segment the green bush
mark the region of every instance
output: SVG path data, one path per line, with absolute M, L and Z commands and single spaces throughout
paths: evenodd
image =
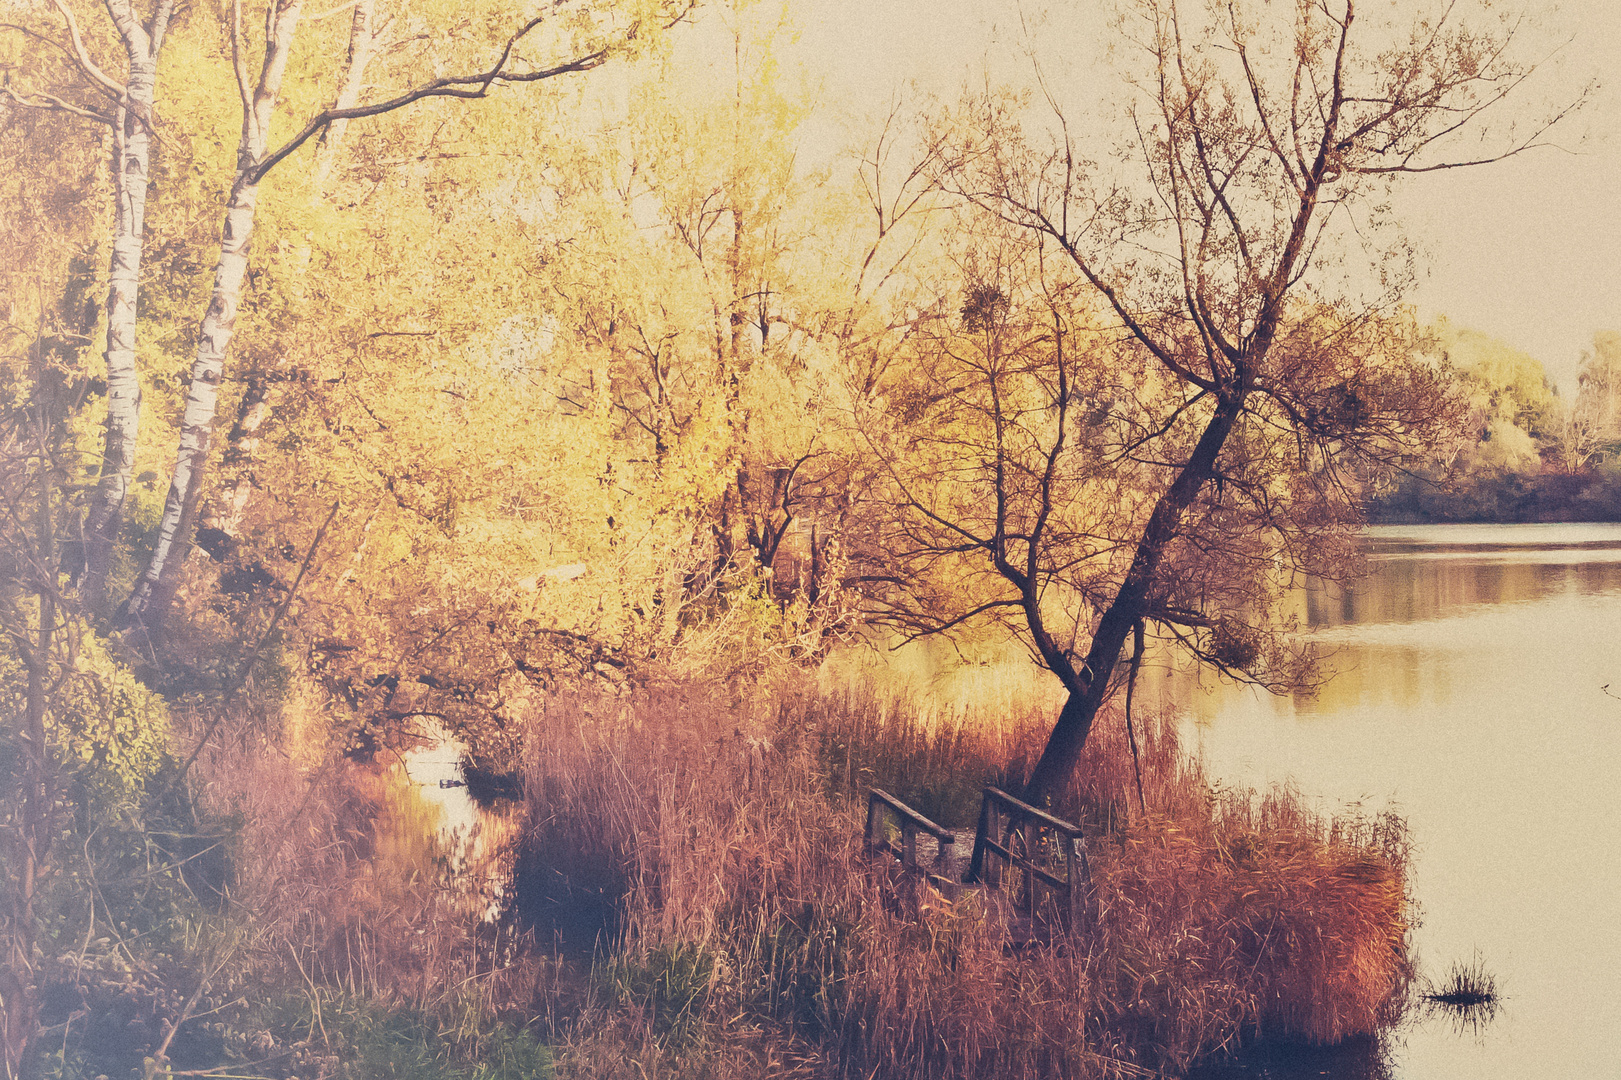
M 86 629 L 72 641 L 72 664 L 51 699 L 46 733 L 60 768 L 101 798 L 113 801 L 135 794 L 161 768 L 169 750 L 170 724 L 164 699 L 142 686 L 131 671 L 111 655 L 99 638 Z M 9 730 L 25 712 L 28 677 L 20 657 L 9 646 L 0 648 L 0 709 Z
M 656 1034 L 668 1045 L 680 1046 L 690 1042 L 698 1032 L 714 979 L 716 967 L 716 957 L 702 945 L 688 942 L 675 942 L 657 947 L 640 956 L 620 954 L 601 969 L 601 983 L 606 997 L 616 1004 L 629 1004 L 644 1010 Z

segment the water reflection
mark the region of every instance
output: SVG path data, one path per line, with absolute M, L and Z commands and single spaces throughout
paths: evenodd
M 1300 1072 L 1273 1061 L 1228 1066 L 1222 1077 L 1328 1076 L 1340 1080 L 1387 1075 L 1396 1080 L 1517 1080 L 1525 1076 L 1621 1077 L 1621 1053 L 1609 1034 L 1621 1029 L 1621 931 L 1614 899 L 1621 885 L 1621 707 L 1602 687 L 1621 685 L 1621 525 L 1400 527 L 1370 530 L 1366 542 L 1371 574 L 1353 587 L 1303 590 L 1288 601 L 1303 635 L 1323 650 L 1330 678 L 1316 694 L 1279 697 L 1219 684 L 1172 664 L 1145 690 L 1182 710 L 1217 779 L 1254 786 L 1289 780 L 1332 805 L 1394 806 L 1408 817 L 1418 849 L 1412 881 L 1423 912 L 1414 940 L 1420 970 L 1438 983 L 1456 961 L 1480 953 L 1508 994 L 1500 1013 L 1462 1029 L 1443 1011 L 1417 1007 L 1370 1073 L 1366 1045 Z
M 1370 528 L 1365 548 L 1373 576 L 1347 589 L 1321 582 L 1301 591 L 1301 623 L 1314 630 L 1346 625 L 1417 622 L 1467 613 L 1484 605 L 1533 602 L 1555 594 L 1589 594 L 1621 590 L 1621 536 L 1614 526 L 1442 526 Z
M 1502 1006 L 1494 975 L 1487 970 L 1478 952 L 1470 961 L 1455 961 L 1450 971 L 1439 982 L 1431 983 L 1418 996 L 1417 1008 L 1422 1011 L 1413 1018 L 1418 1021 L 1445 1020 L 1457 1034 L 1480 1035 L 1494 1020 Z
M 1393 1080 L 1389 1062 L 1391 1054 L 1382 1040 L 1369 1037 L 1352 1039 L 1341 1045 L 1330 1048 L 1293 1044 L 1272 1044 L 1243 1051 L 1233 1057 L 1208 1063 L 1190 1073 L 1187 1080 L 1316 1080 L 1329 1075 L 1338 1080 Z
M 505 900 L 508 853 L 522 821 L 515 805 L 480 806 L 473 796 L 465 766 L 468 749 L 436 724 L 425 730 L 419 745 L 401 755 L 407 778 L 418 790 L 421 801 L 438 809 L 437 842 L 446 857 L 449 870 L 461 902 L 487 922 L 499 916 Z

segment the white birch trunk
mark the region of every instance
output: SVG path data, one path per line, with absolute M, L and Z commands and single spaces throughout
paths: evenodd
M 117 112 L 114 143 L 115 223 L 106 306 L 107 322 L 106 370 L 107 398 L 103 457 L 96 491 L 86 518 L 83 561 L 83 598 L 92 611 L 102 606 L 107 575 L 123 518 L 123 509 L 133 473 L 138 442 L 141 394 L 135 351 L 139 275 L 143 249 L 145 203 L 150 172 L 151 127 L 156 96 L 157 60 L 172 8 L 171 0 L 160 0 L 149 27 L 143 27 L 135 17 L 131 0 L 110 0 L 107 6 L 128 55 L 127 95 Z
M 351 109 L 359 103 L 367 67 L 378 52 L 381 30 L 375 27 L 375 0 L 361 0 L 355 6 L 352 18 L 346 75 L 332 106 L 334 110 Z M 325 184 L 333 167 L 349 121 L 337 118 L 323 133 L 317 157 L 314 188 L 316 199 L 321 198 Z
M 201 325 L 173 475 L 153 555 L 125 608 L 126 624 L 160 634 L 162 622 L 179 583 L 179 574 L 198 502 L 210 445 L 225 357 L 230 343 L 247 266 L 258 191 L 255 169 L 265 156 L 270 125 L 301 10 L 300 0 L 273 1 L 267 14 L 265 55 L 257 85 L 249 99 L 245 75 L 239 70 L 245 107 L 236 174 L 226 207 L 219 258 L 210 303 Z
M 270 412 L 267 380 L 261 376 L 249 379 L 238 408 L 237 417 L 227 437 L 220 463 L 224 486 L 212 497 L 200 517 L 202 527 L 230 537 L 234 542 L 226 546 L 232 549 L 252 492 L 258 485 L 254 465 L 261 442 L 260 431 Z
M 268 378 L 250 379 L 220 462 L 223 486 L 200 515 L 202 525 L 235 539 L 257 480 L 252 469 L 261 440 L 259 432 L 270 413 Z M 366 69 L 379 52 L 381 30 L 375 27 L 375 0 L 361 0 L 355 6 L 351 23 L 346 74 L 331 108 L 348 109 L 358 104 L 364 86 Z M 313 203 L 319 203 L 340 149 L 348 120 L 337 120 L 323 133 L 316 158 Z M 308 262 L 310 250 L 307 244 L 300 254 L 301 265 Z

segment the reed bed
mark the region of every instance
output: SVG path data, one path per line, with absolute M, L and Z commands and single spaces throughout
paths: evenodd
M 233 821 L 229 912 L 240 927 L 232 958 L 221 966 L 220 981 L 288 989 L 311 1010 L 312 1033 L 322 1026 L 323 1009 L 385 1008 L 429 1016 L 451 1033 L 486 1029 L 499 1011 L 527 1004 L 546 961 L 511 932 L 482 920 L 489 895 L 465 884 L 490 868 L 476 867 L 461 875 L 439 828 L 439 810 L 423 800 L 391 754 L 360 761 L 342 753 L 343 747 L 311 750 L 302 761 L 279 751 L 251 722 L 228 722 L 198 763 L 202 800 L 215 819 Z
M 970 896 L 954 904 L 862 855 L 857 822 L 866 785 L 883 786 L 945 824 L 971 823 L 982 784 L 1016 785 L 1044 735 L 1045 715 L 929 714 L 900 702 L 791 686 L 756 692 L 674 682 L 628 696 L 552 696 L 531 720 L 524 764 L 529 819 L 516 898 L 557 948 L 592 964 L 591 984 L 565 1009 L 557 986 L 537 986 L 537 1001 L 575 1021 L 558 1029 L 561 1076 L 1112 1077 L 1178 1073 L 1198 1058 L 1257 1034 L 1327 1042 L 1378 1029 L 1407 987 L 1405 841 L 1398 819 L 1320 818 L 1289 790 L 1257 794 L 1214 791 L 1165 718 L 1138 723 L 1142 795 L 1120 717 L 1100 717 L 1076 783 L 1057 809 L 1090 831 L 1100 917 L 1070 944 L 1011 953 Z

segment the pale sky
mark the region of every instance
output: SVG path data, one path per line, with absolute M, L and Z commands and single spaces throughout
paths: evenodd
M 1587 108 L 1554 136 L 1566 149 L 1541 150 L 1494 166 L 1415 177 L 1399 191 L 1396 209 L 1421 252 L 1422 281 L 1413 299 L 1424 317 L 1442 314 L 1519 347 L 1542 361 L 1567 394 L 1573 390 L 1580 356 L 1596 329 L 1621 329 L 1621 98 L 1607 83 L 1610 73 L 1621 69 L 1621 1 L 1567 0 L 1523 5 L 1538 23 L 1528 39 L 1540 53 L 1566 41 L 1524 97 L 1530 107 L 1571 98 L 1582 83 L 1597 78 L 1601 85 Z M 807 63 L 823 76 L 826 101 L 862 101 L 877 111 L 910 83 L 949 99 L 965 80 L 988 69 L 1006 82 L 1029 80 L 1018 0 L 789 0 Z M 1026 22 L 1046 21 L 1036 34 L 1038 54 L 1051 79 L 1077 95 L 1110 93 L 1095 77 L 1106 33 L 1097 3 L 1077 0 L 1042 16 L 1039 0 L 1024 4 Z M 1415 0 L 1364 1 L 1366 9 L 1418 10 Z

